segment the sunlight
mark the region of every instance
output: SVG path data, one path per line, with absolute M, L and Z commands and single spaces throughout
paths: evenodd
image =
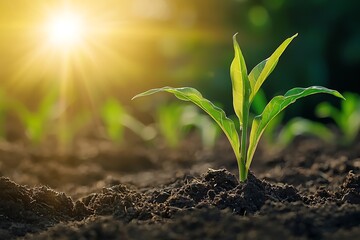
M 61 4 L 46 3 L 37 5 L 35 10 L 29 3 L 30 10 L 24 7 L 24 13 L 17 18 L 23 18 L 23 31 L 18 34 L 8 38 L 8 52 L 16 50 L 14 57 L 6 70 L 10 76 L 7 84 L 18 91 L 25 91 L 34 86 L 52 84 L 57 85 L 62 93 L 63 98 L 80 97 L 87 101 L 92 101 L 97 96 L 106 95 L 113 92 L 115 88 L 124 89 L 124 94 L 130 94 L 129 86 L 136 88 L 142 84 L 142 79 L 157 66 L 168 59 L 175 60 L 180 53 L 180 43 L 205 39 L 211 39 L 216 42 L 225 35 L 209 29 L 185 28 L 174 28 L 167 20 L 171 11 L 169 6 L 165 6 L 163 1 L 158 0 L 159 5 L 151 5 L 152 10 L 151 14 L 143 7 L 144 0 L 132 1 L 85 1 L 81 0 L 76 3 L 65 1 Z M 27 40 L 25 41 L 16 40 L 21 43 L 16 48 L 12 48 L 12 38 Z M 158 76 L 151 77 L 155 82 L 164 75 L 158 72 Z M 171 71 L 172 76 L 179 76 Z M 36 9 L 37 14 L 33 14 Z
M 196 70 L 184 65 L 181 60 L 188 55 L 181 53 L 183 43 L 187 45 L 207 40 L 218 41 L 226 36 L 211 28 L 196 27 L 193 14 L 186 14 L 173 24 L 172 16 L 174 11 L 168 1 L 158 0 L 149 5 L 146 0 L 124 1 L 120 0 L 100 1 L 46 1 L 40 0 L 44 3 L 30 1 L 19 10 L 13 11 L 9 4 L 8 10 L 0 8 L 0 50 L 2 54 L 0 61 L 2 68 L 0 85 L 4 83 L 3 76 L 7 77 L 6 86 L 27 101 L 40 101 L 42 96 L 51 88 L 55 88 L 58 92 L 57 99 L 58 104 L 66 109 L 59 117 L 59 134 L 55 130 L 51 134 L 60 136 L 63 129 L 73 124 L 72 119 L 77 116 L 77 111 L 83 109 L 96 113 L 102 100 L 112 95 L 119 96 L 124 101 L 129 101 L 136 89 L 152 85 L 152 81 L 163 81 L 169 75 L 171 79 L 187 78 L 178 69 L 187 68 L 186 74 Z M 156 69 L 162 69 L 155 71 L 154 75 L 149 76 Z M 5 13 L 11 13 L 8 17 Z
M 58 46 L 67 47 L 75 45 L 80 43 L 83 37 L 84 31 L 84 25 L 81 17 L 73 13 L 67 12 L 54 16 L 49 22 L 47 28 L 49 40 L 53 45 Z

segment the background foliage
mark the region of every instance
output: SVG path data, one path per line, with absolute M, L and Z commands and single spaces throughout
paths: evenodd
M 231 36 L 238 31 L 238 39 L 250 69 L 258 62 L 269 56 L 282 40 L 299 32 L 298 37 L 282 57 L 276 70 L 269 76 L 272 80 L 264 85 L 266 97 L 270 98 L 276 94 L 284 94 L 284 90 L 297 86 L 323 85 L 341 91 L 360 92 L 359 78 L 356 71 L 360 68 L 360 30 L 359 1 L 324 0 L 300 1 L 272 0 L 197 0 L 193 1 L 171 0 L 144 0 L 122 1 L 113 0 L 95 1 L 61 1 L 86 13 L 89 20 L 89 24 L 101 30 L 93 34 L 87 44 L 87 50 L 90 56 L 77 51 L 66 60 L 66 73 L 62 68 L 62 57 L 57 53 L 37 51 L 45 43 L 39 27 L 44 21 L 47 9 L 56 9 L 60 1 L 38 1 L 15 0 L 0 2 L 0 89 L 9 97 L 23 103 L 29 109 L 35 111 L 52 88 L 59 89 L 59 103 L 62 107 L 60 112 L 67 115 L 61 122 L 71 121 L 76 113 L 85 110 L 91 113 L 93 125 L 98 124 L 101 115 L 98 111 L 110 97 L 116 98 L 128 109 L 140 109 L 140 112 L 129 110 L 147 124 L 153 121 L 153 112 L 159 101 L 164 101 L 169 96 L 160 96 L 151 101 L 129 102 L 132 96 L 147 89 L 167 85 L 175 87 L 188 86 L 202 89 L 204 96 L 216 102 L 226 110 L 229 115 L 233 114 L 229 68 L 233 56 Z M 314 117 L 313 101 L 328 100 L 337 106 L 338 102 L 330 97 L 314 97 L 296 104 L 286 112 L 285 121 L 294 116 Z

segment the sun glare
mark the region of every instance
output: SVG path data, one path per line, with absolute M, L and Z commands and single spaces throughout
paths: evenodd
M 51 18 L 47 27 L 48 35 L 50 43 L 58 46 L 67 47 L 75 45 L 81 42 L 84 32 L 84 24 L 80 16 L 72 13 L 62 13 Z
M 153 67 L 152 63 L 158 65 L 157 61 L 163 61 L 167 59 L 175 59 L 180 51 L 180 38 L 193 41 L 201 39 L 213 39 L 217 36 L 224 36 L 213 31 L 200 31 L 195 28 L 181 28 L 181 30 L 167 23 L 167 8 L 160 7 L 165 11 L 159 18 L 154 12 L 143 16 L 145 10 L 153 6 L 144 6 L 132 3 L 137 1 L 117 1 L 60 1 L 60 5 L 51 3 L 36 7 L 38 14 L 33 14 L 33 10 L 26 10 L 27 14 L 24 26 L 25 31 L 22 44 L 18 49 L 21 58 L 14 58 L 18 65 L 12 65 L 14 70 L 11 74 L 11 83 L 18 88 L 22 87 L 35 86 L 34 82 L 43 82 L 47 85 L 49 81 L 59 85 L 64 96 L 74 94 L 77 87 L 81 86 L 84 97 L 99 94 L 99 90 L 104 91 L 113 91 L 113 86 L 126 86 L 130 81 L 141 80 Z

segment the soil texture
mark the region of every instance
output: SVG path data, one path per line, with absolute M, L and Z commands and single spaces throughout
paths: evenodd
M 64 155 L 52 153 L 51 146 L 41 150 L 28 149 L 14 143 L 0 142 L 0 239 L 215 239 L 356 239 L 360 234 L 360 142 L 348 147 L 339 147 L 325 144 L 317 139 L 300 137 L 284 150 L 274 152 L 272 147 L 261 144 L 256 154 L 247 182 L 238 183 L 236 160 L 226 139 L 220 139 L 212 150 L 203 150 L 195 137 L 190 137 L 175 150 L 160 146 L 117 146 L 97 140 L 85 141 L 77 146 L 73 153 Z

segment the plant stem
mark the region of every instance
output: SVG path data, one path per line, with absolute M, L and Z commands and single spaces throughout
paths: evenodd
M 241 134 L 240 156 L 239 171 L 240 182 L 244 182 L 247 178 L 246 162 L 247 160 L 247 139 L 248 127 L 249 109 L 248 107 L 244 107 L 243 118 L 243 124 Z

